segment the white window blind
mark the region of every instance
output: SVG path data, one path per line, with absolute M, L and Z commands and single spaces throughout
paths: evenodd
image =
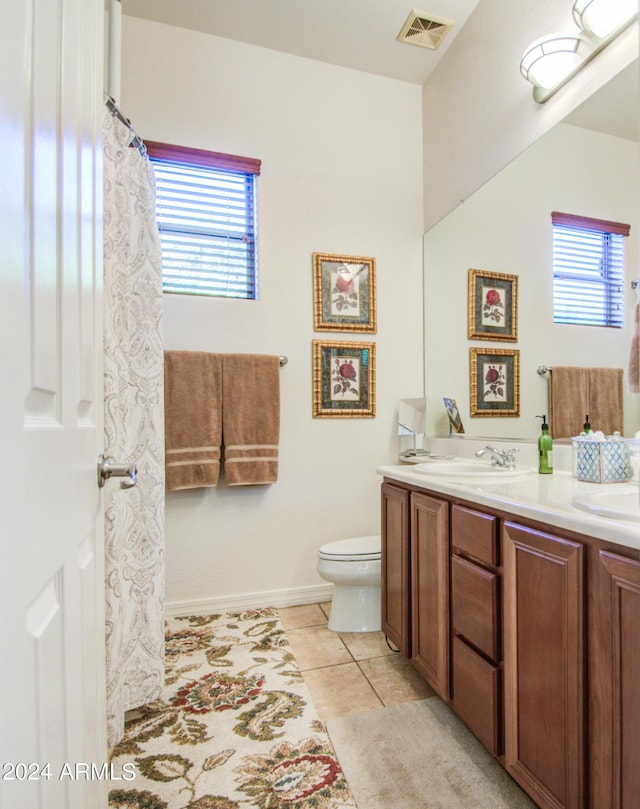
M 257 289 L 256 268 L 256 244 L 255 177 L 260 171 L 260 161 L 217 153 L 144 141 L 156 175 L 156 212 L 162 251 L 163 292 L 251 299 L 256 298 Z
M 554 323 L 566 324 L 622 327 L 624 320 L 623 280 L 624 276 L 624 237 L 629 234 L 630 225 L 557 212 L 552 212 L 553 234 L 553 283 Z

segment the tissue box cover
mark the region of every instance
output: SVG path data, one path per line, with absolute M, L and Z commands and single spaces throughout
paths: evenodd
M 625 482 L 631 479 L 633 472 L 630 459 L 629 441 L 622 439 L 592 440 L 581 438 L 572 438 L 576 474 L 577 478 L 582 481 L 601 483 L 608 483 Z

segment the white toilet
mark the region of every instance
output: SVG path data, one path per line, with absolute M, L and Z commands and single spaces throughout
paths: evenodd
M 317 570 L 321 577 L 334 584 L 334 588 L 328 629 L 338 632 L 361 632 L 380 631 L 381 625 L 381 535 L 374 535 L 340 540 L 324 544 L 319 550 Z

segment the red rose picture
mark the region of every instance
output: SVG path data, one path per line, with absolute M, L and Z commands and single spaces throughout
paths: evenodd
M 484 379 L 485 383 L 484 390 L 484 398 L 493 397 L 499 399 L 504 399 L 506 378 L 503 365 L 499 364 L 490 364 L 485 373 Z
M 485 293 L 483 307 L 483 322 L 491 321 L 498 325 L 503 321 L 505 314 L 501 291 L 495 288 L 488 288 Z
M 343 263 L 338 265 L 335 275 L 335 279 L 331 293 L 331 303 L 332 309 L 335 313 L 340 314 L 357 315 L 360 310 L 359 276 L 366 265 L 347 264 Z
M 334 366 L 332 372 L 333 396 L 350 396 L 350 398 L 358 398 L 358 373 L 355 365 L 353 359 L 335 357 L 334 362 Z

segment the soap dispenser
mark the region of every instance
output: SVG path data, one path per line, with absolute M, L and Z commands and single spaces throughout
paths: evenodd
M 553 440 L 549 433 L 549 426 L 546 421 L 546 415 L 536 417 L 542 419 L 542 423 L 541 434 L 538 440 L 539 462 L 539 468 L 538 470 L 540 474 L 551 474 L 553 471 Z
M 589 421 L 589 417 L 588 413 L 585 417 L 585 421 L 583 426 L 583 430 L 585 435 L 588 435 L 592 433 L 592 430 L 591 425 Z

